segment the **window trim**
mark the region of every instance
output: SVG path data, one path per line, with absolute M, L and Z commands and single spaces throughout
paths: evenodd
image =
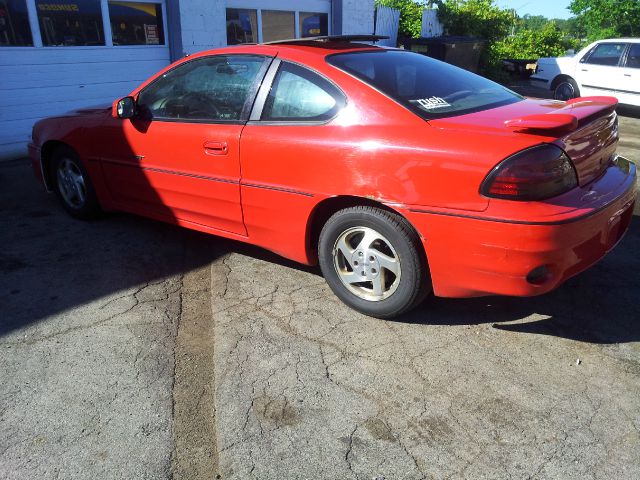
M 258 126 L 320 126 L 325 125 L 334 120 L 349 103 L 349 98 L 341 88 L 332 80 L 318 71 L 300 63 L 293 61 L 276 59 L 272 63 L 264 79 L 257 96 L 247 125 Z M 337 99 L 332 95 L 337 101 L 339 100 L 343 103 L 331 118 L 320 120 L 307 120 L 303 119 L 297 120 L 261 120 L 268 96 L 275 82 L 276 77 L 282 64 L 292 64 L 304 69 L 318 76 L 333 86 L 342 97 L 341 99 Z
M 274 60 L 274 57 L 262 54 L 238 53 L 223 53 L 217 54 L 207 55 L 191 58 L 174 66 L 168 70 L 159 75 L 143 88 L 135 94 L 135 100 L 137 105 L 140 94 L 152 86 L 167 74 L 181 67 L 190 63 L 216 57 L 244 56 L 259 57 L 263 58 L 263 63 L 254 81 L 249 90 L 249 94 L 243 106 L 239 120 L 187 119 L 159 118 L 143 119 L 150 122 L 179 123 L 207 124 L 214 125 L 218 124 L 223 125 L 245 125 L 248 121 L 259 90 Z
M 636 67 L 632 67 L 628 65 L 628 63 L 629 57 L 632 49 L 636 44 L 640 49 L 640 43 L 628 43 L 627 46 L 626 50 L 624 54 L 624 60 L 621 65 L 624 68 L 639 69 L 640 71 L 640 66 Z

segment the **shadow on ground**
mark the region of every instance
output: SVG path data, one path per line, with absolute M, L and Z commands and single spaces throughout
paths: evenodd
M 105 297 L 105 305 L 111 296 L 125 290 L 141 286 L 206 265 L 218 258 L 233 252 L 319 275 L 318 269 L 302 266 L 255 247 L 132 216 L 116 214 L 94 222 L 80 222 L 67 216 L 52 196 L 45 194 L 33 178 L 25 162 L 13 162 L 0 169 L 0 274 L 1 336 L 64 311 L 72 315 L 74 309 Z M 636 254 L 640 249 L 640 221 L 636 215 L 624 240 L 603 261 L 550 294 L 532 298 L 489 297 L 474 299 L 448 299 L 430 298 L 418 309 L 396 321 L 407 323 L 469 325 L 489 323 L 502 330 L 557 336 L 591 343 L 620 343 L 640 341 L 640 316 L 638 312 L 640 257 Z M 521 321 L 534 315 L 535 321 Z

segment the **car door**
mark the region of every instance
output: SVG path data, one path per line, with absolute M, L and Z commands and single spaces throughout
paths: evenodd
M 306 253 L 304 241 L 310 211 L 318 201 L 315 197 L 319 185 L 326 185 L 332 177 L 341 174 L 327 169 L 327 158 L 332 155 L 345 155 L 345 145 L 351 138 L 352 132 L 342 127 L 327 124 L 346 105 L 346 96 L 336 85 L 320 74 L 300 65 L 276 59 L 272 63 L 254 105 L 250 120 L 243 131 L 241 143 L 242 181 L 242 198 L 244 217 L 249 236 L 259 245 L 268 245 L 270 249 L 305 262 Z
M 190 223 L 239 234 L 246 235 L 240 201 L 240 174 L 239 141 L 258 87 L 271 59 L 263 56 L 238 54 L 200 57 L 183 63 L 162 75 L 140 91 L 136 100 L 137 115 L 131 119 L 111 119 L 105 129 L 101 159 L 105 179 L 114 203 L 121 209 L 179 223 Z
M 621 103 L 640 106 L 640 43 L 634 43 L 629 45 L 629 49 L 626 56 L 624 65 L 621 70 L 622 79 L 622 84 L 620 89 L 616 93 Z
M 576 79 L 579 84 L 581 96 L 598 95 L 616 95 L 616 91 L 620 89 L 622 84 L 621 71 L 620 64 L 627 45 L 626 43 L 615 43 L 605 42 L 597 45 L 580 60 L 576 69 Z

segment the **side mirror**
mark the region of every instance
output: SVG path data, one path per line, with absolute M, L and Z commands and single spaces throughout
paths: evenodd
M 133 97 L 128 96 L 121 99 L 116 102 L 113 116 L 119 118 L 131 118 L 135 117 L 136 113 L 136 103 Z

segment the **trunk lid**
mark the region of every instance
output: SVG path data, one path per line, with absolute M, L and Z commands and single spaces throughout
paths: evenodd
M 618 100 L 613 97 L 583 97 L 564 102 L 560 101 L 529 99 L 506 106 L 471 114 L 428 121 L 435 127 L 457 130 L 468 129 L 485 130 L 488 134 L 529 137 L 533 146 L 537 143 L 554 143 L 563 149 L 571 159 L 576 169 L 579 185 L 585 185 L 598 177 L 606 168 L 616 149 L 618 140 L 618 123 L 615 108 Z

